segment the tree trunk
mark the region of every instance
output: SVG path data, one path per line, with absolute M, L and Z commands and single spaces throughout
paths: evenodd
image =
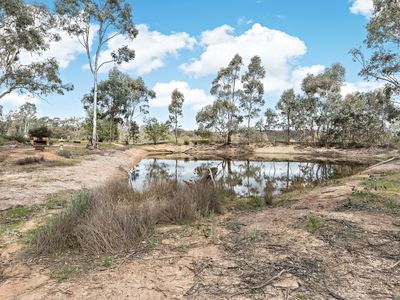
M 249 146 L 250 142 L 250 117 L 248 118 L 248 122 L 247 126 L 248 124 L 247 129 L 247 139 L 248 139 L 247 143 Z
M 175 136 L 176 146 L 178 144 L 177 135 L 177 122 L 175 125 Z
M 287 124 L 287 143 L 289 146 L 290 142 L 290 120 L 289 115 L 288 113 Z
M 92 145 L 96 150 L 97 148 L 97 73 L 95 73 L 94 76 L 94 82 L 93 107 L 93 124 L 92 141 Z

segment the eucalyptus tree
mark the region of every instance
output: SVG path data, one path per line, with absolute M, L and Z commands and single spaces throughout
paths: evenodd
M 29 93 L 40 97 L 55 93 L 61 94 L 72 89 L 72 86 L 63 84 L 59 76 L 58 69 L 58 64 L 55 58 L 44 59 L 40 61 L 26 62 L 23 60 L 23 56 L 31 55 L 39 56 L 45 52 L 49 47 L 50 41 L 59 41 L 59 35 L 50 30 L 57 25 L 56 20 L 46 8 L 47 7 L 31 4 L 26 4 L 21 0 L 0 0 L 0 100 L 7 95 L 14 91 L 22 93 Z
M 28 102 L 20 106 L 18 110 L 14 112 L 13 117 L 13 124 L 15 129 L 15 133 L 18 135 L 22 135 L 27 136 L 32 124 L 36 117 L 37 112 L 37 108 L 35 104 Z
M 97 89 L 98 73 L 102 67 L 108 64 L 113 63 L 119 64 L 133 60 L 135 56 L 135 52 L 127 46 L 128 42 L 136 37 L 138 33 L 132 19 L 132 11 L 130 6 L 126 0 L 56 0 L 55 5 L 57 13 L 62 17 L 64 30 L 69 34 L 76 37 L 86 52 L 89 68 L 93 77 L 93 122 L 92 143 L 95 148 L 97 147 Z M 122 35 L 126 38 L 126 44 L 111 52 L 110 57 L 100 61 L 100 58 L 105 47 L 110 41 Z
M 131 79 L 128 75 L 121 72 L 116 68 L 110 69 L 110 71 L 107 79 L 102 81 L 98 85 L 98 93 L 97 102 L 98 109 L 97 114 L 100 119 L 108 119 L 109 125 L 110 142 L 114 141 L 114 137 L 116 126 L 116 124 L 121 123 L 124 111 L 123 109 L 126 104 L 128 98 L 129 92 L 128 84 Z M 94 92 L 92 89 L 92 93 L 84 96 L 83 101 L 85 109 L 93 113 L 92 109 L 94 100 Z
M 177 138 L 178 132 L 179 124 L 179 118 L 183 117 L 182 109 L 185 98 L 183 94 L 177 89 L 176 89 L 172 92 L 171 99 L 171 103 L 168 107 L 169 114 L 169 121 L 173 126 L 176 145 L 178 142 Z
M 241 122 L 241 118 L 238 111 L 238 102 L 241 96 L 242 92 L 239 87 L 241 66 L 243 65 L 242 58 L 239 54 L 236 54 L 230 62 L 228 67 L 221 68 L 216 77 L 213 81 L 210 93 L 217 97 L 216 102 L 220 102 L 212 107 L 214 112 L 218 114 L 218 123 L 223 122 L 224 124 L 218 127 L 226 129 L 227 136 L 226 143 L 230 145 L 232 134 L 237 130 L 239 125 Z
M 374 11 L 366 28 L 367 30 L 367 37 L 365 41 L 366 46 L 372 53 L 370 57 L 366 58 L 360 49 L 354 49 L 350 51 L 354 60 L 359 62 L 362 68 L 359 74 L 368 80 L 372 79 L 382 81 L 386 83 L 398 94 L 400 93 L 400 58 L 399 54 L 400 36 L 400 5 L 399 1 L 378 0 L 373 0 Z
M 341 64 L 337 63 L 325 69 L 322 73 L 317 75 L 309 74 L 303 79 L 302 88 L 305 94 L 305 101 L 302 103 L 308 113 L 309 119 L 309 130 L 311 134 L 312 141 L 315 142 L 315 125 L 317 128 L 317 139 L 319 136 L 321 128 L 324 129 L 324 121 L 326 117 L 324 108 L 327 100 L 332 94 L 339 94 L 344 81 L 345 71 L 344 67 Z
M 244 111 L 244 116 L 247 120 L 247 137 L 248 145 L 250 142 L 250 134 L 251 136 L 250 128 L 251 120 L 255 117 L 257 117 L 260 111 L 260 107 L 266 103 L 263 98 L 264 92 L 264 86 L 262 81 L 265 77 L 266 72 L 264 68 L 261 64 L 261 58 L 258 56 L 253 56 L 247 70 L 241 79 L 243 87 L 243 92 L 240 98 L 240 108 Z
M 168 133 L 168 125 L 167 123 L 163 123 L 158 121 L 157 118 L 153 117 L 153 118 L 148 119 L 145 124 L 145 132 L 152 142 L 156 145 L 158 142 L 166 137 Z
M 227 122 L 234 108 L 229 106 L 231 103 L 224 101 L 215 101 L 214 103 L 206 106 L 199 111 L 196 116 L 196 121 L 199 125 L 199 131 L 212 131 L 220 136 L 223 140 L 225 144 L 228 144 L 232 128 L 230 123 Z
M 264 126 L 266 130 L 272 130 L 276 128 L 278 122 L 277 117 L 278 117 L 276 113 L 273 109 L 269 108 L 268 108 L 265 113 L 265 124 Z
M 149 100 L 156 98 L 156 93 L 152 90 L 147 87 L 144 81 L 141 77 L 136 78 L 129 81 L 128 85 L 129 89 L 129 93 L 124 109 L 125 113 L 124 117 L 128 133 L 132 131 L 132 126 L 135 126 L 136 120 L 134 120 L 138 118 L 148 114 L 149 112 Z
M 290 141 L 290 131 L 292 126 L 291 121 L 293 117 L 293 113 L 296 108 L 296 97 L 295 93 L 293 89 L 288 89 L 283 92 L 277 104 L 277 108 L 284 117 L 284 127 L 286 128 L 287 132 L 287 142 L 289 145 Z

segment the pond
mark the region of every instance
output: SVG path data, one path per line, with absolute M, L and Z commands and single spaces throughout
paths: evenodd
M 364 166 L 349 163 L 315 162 L 263 161 L 241 160 L 200 160 L 147 158 L 143 160 L 128 173 L 130 186 L 135 189 L 140 190 L 149 183 L 156 180 L 175 180 L 181 182 L 187 182 L 199 180 L 212 166 L 218 169 L 216 176 L 217 183 L 238 196 L 256 196 L 268 194 L 275 195 L 294 190 L 318 185 L 333 179 L 349 176 L 361 170 Z

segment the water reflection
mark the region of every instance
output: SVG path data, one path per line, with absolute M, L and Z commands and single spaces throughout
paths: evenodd
M 360 166 L 344 164 L 302 162 L 263 162 L 246 160 L 242 161 L 238 160 L 179 160 L 157 159 L 153 158 L 143 160 L 134 168 L 129 173 L 129 181 L 132 188 L 140 189 L 147 185 L 150 181 L 159 180 L 195 181 L 200 179 L 210 167 L 214 167 L 218 168 L 218 172 L 216 176 L 216 182 L 224 187 L 227 191 L 239 196 L 246 196 L 263 195 L 267 202 L 272 201 L 272 196 L 296 189 L 317 185 L 333 178 L 338 178 L 351 175 L 360 169 Z

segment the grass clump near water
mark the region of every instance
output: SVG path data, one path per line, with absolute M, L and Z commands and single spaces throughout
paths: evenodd
M 173 181 L 152 183 L 142 192 L 132 190 L 124 181 L 115 179 L 107 182 L 101 187 L 95 190 L 82 192 L 76 195 L 60 215 L 54 217 L 35 234 L 30 244 L 29 251 L 36 255 L 59 253 L 73 249 L 83 251 L 89 255 L 112 254 L 127 251 L 137 246 L 140 242 L 149 238 L 157 224 L 180 224 L 197 218 L 205 211 L 211 211 L 215 213 L 222 213 L 220 195 L 211 184 L 198 183 L 189 185 L 177 183 Z

